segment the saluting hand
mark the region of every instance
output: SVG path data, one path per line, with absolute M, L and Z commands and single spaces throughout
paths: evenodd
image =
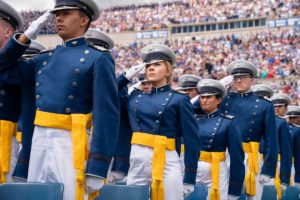
M 48 11 L 46 11 L 46 12 L 34 21 L 31 24 L 28 28 L 24 33 L 24 34 L 27 38 L 31 40 L 31 39 L 35 39 L 43 26 L 47 20 L 49 16 L 51 13 Z
M 125 76 L 128 80 L 132 80 L 132 78 L 138 74 L 140 72 L 145 69 L 145 63 L 144 63 L 137 65 L 133 66 L 129 69 L 127 71 L 125 74 Z

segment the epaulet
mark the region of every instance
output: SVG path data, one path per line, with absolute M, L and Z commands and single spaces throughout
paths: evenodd
M 54 48 L 52 49 L 48 49 L 40 51 L 39 54 L 43 54 L 46 53 L 51 52 L 55 49 Z
M 221 114 L 222 117 L 228 119 L 232 120 L 233 118 L 234 120 L 234 116 L 225 114 Z
M 172 89 L 171 91 L 175 93 L 183 95 L 187 95 L 187 93 L 183 91 L 175 90 Z
M 266 97 L 264 97 L 257 95 L 258 97 L 265 100 L 269 102 L 273 102 L 272 101 L 270 98 Z
M 109 50 L 103 47 L 90 43 L 89 42 L 88 46 L 99 51 L 104 52 L 111 52 Z

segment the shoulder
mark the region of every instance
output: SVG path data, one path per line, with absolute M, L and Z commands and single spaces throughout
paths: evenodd
M 233 120 L 234 118 L 234 116 L 226 114 L 221 114 L 222 117 L 226 119 Z
M 266 97 L 262 97 L 258 95 L 256 95 L 258 98 L 263 100 L 272 104 L 272 100 Z
M 171 90 L 171 92 L 173 92 L 176 96 L 177 94 L 181 95 L 185 95 L 186 97 L 186 93 L 182 92 L 183 91 Z
M 96 44 L 89 43 L 88 46 L 93 49 L 100 52 L 106 53 L 110 53 L 110 51 L 103 47 L 95 45 Z

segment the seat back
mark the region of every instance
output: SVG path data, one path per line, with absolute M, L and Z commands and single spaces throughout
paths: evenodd
M 294 200 L 300 199 L 299 197 L 300 193 L 299 189 L 294 186 L 289 186 L 291 187 L 288 187 L 286 191 L 284 192 L 286 193 L 282 196 L 282 200 L 292 200 L 296 199 Z
M 95 199 L 96 200 L 149 200 L 150 196 L 150 189 L 148 185 L 122 185 L 106 184 L 100 191 L 100 196 Z
M 207 198 L 207 196 L 208 190 L 206 186 L 202 184 L 197 184 L 196 186 L 195 184 L 195 188 L 194 191 L 184 200 L 206 200 Z
M 0 199 L 3 200 L 25 200 L 23 199 L 30 200 L 62 200 L 63 198 L 63 184 L 57 183 L 6 183 L 4 184 L 0 184 Z
M 277 194 L 276 189 L 274 185 L 264 185 L 263 189 L 262 196 L 261 200 L 270 200 L 277 199 Z

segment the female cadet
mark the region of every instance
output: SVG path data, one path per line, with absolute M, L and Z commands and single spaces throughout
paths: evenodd
M 221 114 L 218 108 L 224 96 L 226 95 L 226 89 L 219 81 L 210 79 L 203 79 L 198 83 L 197 87 L 200 97 L 199 101 L 204 114 L 197 115 L 197 120 L 199 128 L 199 132 L 201 139 L 201 154 L 198 163 L 198 169 L 196 183 L 205 184 L 209 189 L 209 199 L 212 200 L 219 199 L 224 200 L 231 199 L 238 199 L 241 194 L 245 173 L 245 168 L 243 163 L 244 159 L 244 155 L 240 133 L 237 128 L 233 125 L 232 121 L 233 117 L 227 115 Z M 227 148 L 230 155 L 230 175 L 225 161 L 226 159 L 225 153 Z
M 164 45 L 156 44 L 151 44 L 142 49 L 142 58 L 146 66 L 146 76 L 147 80 L 152 82 L 153 87 L 150 93 L 146 93 L 140 90 L 134 90 L 131 94 L 128 101 L 128 109 L 130 121 L 133 132 L 131 143 L 130 166 L 127 178 L 127 185 L 151 184 L 151 200 L 183 200 L 183 195 L 187 196 L 193 191 L 197 172 L 197 162 L 199 158 L 200 148 L 200 138 L 198 134 L 198 126 L 188 96 L 175 92 L 171 89 L 172 71 L 175 60 L 175 54 L 171 49 Z M 180 160 L 175 148 L 175 138 L 182 136 L 186 145 L 185 152 L 185 171 L 184 178 L 182 177 Z M 129 75 L 119 77 L 119 88 L 121 88 L 120 84 L 128 82 L 123 80 Z

